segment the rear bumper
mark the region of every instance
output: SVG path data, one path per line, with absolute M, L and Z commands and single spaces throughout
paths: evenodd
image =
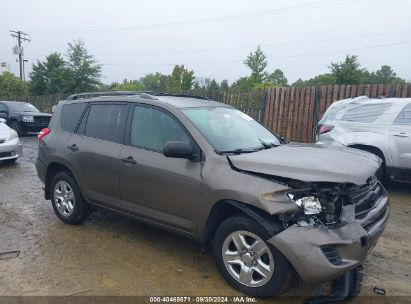
M 389 213 L 388 199 L 385 195 L 377 205 L 381 212 L 368 226 L 362 226 L 360 222 L 356 221 L 337 228 L 328 228 L 324 226 L 302 226 L 295 224 L 282 232 L 269 239 L 268 242 L 282 252 L 305 282 L 313 284 L 321 283 L 332 280 L 352 270 L 361 264 L 375 245 L 383 231 L 387 222 Z
M 47 171 L 47 167 L 38 157 L 35 162 L 35 166 L 39 177 L 40 179 L 43 183 L 44 185 L 46 178 Z
M 0 161 L 7 160 L 11 160 L 16 159 L 22 155 L 22 146 L 18 138 L 11 140 L 4 143 L 0 144 Z

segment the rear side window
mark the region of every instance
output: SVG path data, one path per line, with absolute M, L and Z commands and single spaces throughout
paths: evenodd
M 408 104 L 400 113 L 396 119 L 395 118 L 394 124 L 411 125 L 411 104 Z
M 348 109 L 343 115 L 340 119 L 347 121 L 359 122 L 368 123 L 372 123 L 376 121 L 391 105 L 386 103 L 384 104 L 371 104 L 363 105 Z
M 118 142 L 123 142 L 123 137 L 125 124 L 127 119 L 128 105 L 124 104 L 94 104 L 90 107 L 87 121 L 85 127 L 84 135 L 92 137 L 109 141 Z
M 63 130 L 70 132 L 74 132 L 83 112 L 87 105 L 86 103 L 78 103 L 76 104 L 69 104 L 63 105 L 61 113 L 61 126 Z

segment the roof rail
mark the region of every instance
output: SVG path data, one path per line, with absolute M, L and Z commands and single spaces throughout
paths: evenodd
M 88 92 L 76 94 L 69 95 L 66 100 L 73 100 L 93 98 L 97 97 L 110 96 L 134 96 L 136 95 L 148 99 L 153 99 L 154 96 L 169 96 L 174 97 L 193 98 L 205 100 L 212 100 L 208 98 L 200 96 L 185 94 L 173 94 L 161 92 L 147 91 L 110 91 L 106 92 Z
M 206 100 L 212 100 L 209 98 L 205 97 L 196 95 L 184 94 L 175 94 L 160 92 L 147 92 L 147 94 L 155 96 L 168 96 L 175 97 L 192 98 Z
M 91 98 L 107 96 L 127 96 L 140 95 L 144 94 L 146 95 L 145 97 L 147 98 L 147 94 L 151 94 L 151 91 L 109 91 L 107 92 L 88 92 L 76 94 L 71 94 L 73 95 L 68 96 L 66 100 L 74 100 Z

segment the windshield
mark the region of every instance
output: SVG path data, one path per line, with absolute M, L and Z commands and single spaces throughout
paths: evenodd
M 209 107 L 205 108 L 187 108 L 182 110 L 183 112 L 200 131 L 210 144 L 215 148 L 217 153 L 232 152 L 251 152 L 265 148 L 270 148 L 274 146 L 280 145 L 279 139 L 269 131 L 249 116 L 238 110 L 232 108 L 222 107 Z
M 21 102 L 16 102 L 14 103 L 8 103 L 7 105 L 9 109 L 10 112 L 39 112 L 37 108 L 29 103 Z

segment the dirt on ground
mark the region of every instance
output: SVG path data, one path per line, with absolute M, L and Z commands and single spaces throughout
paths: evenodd
M 37 155 L 37 141 L 35 136 L 22 137 L 24 155 L 14 164 L 0 164 L 0 296 L 50 295 L 57 296 L 83 295 L 130 296 L 140 295 L 145 296 L 163 295 L 168 296 L 197 296 L 201 295 L 216 296 L 233 296 L 242 295 L 230 287 L 219 274 L 210 254 L 201 254 L 199 244 L 176 235 L 107 212 L 97 211 L 82 225 L 74 226 L 63 224 L 54 214 L 50 201 L 45 201 L 41 184 L 34 166 L 34 162 Z M 386 293 L 385 298 L 392 296 L 405 296 L 396 299 L 411 299 L 411 231 L 410 227 L 411 195 L 411 185 L 403 184 L 388 185 L 391 202 L 391 213 L 388 225 L 383 235 L 365 263 L 365 274 L 362 295 L 374 295 L 374 287 L 383 288 Z M 292 296 L 296 295 L 305 297 L 313 295 L 311 288 L 303 284 L 296 278 L 284 295 Z M 368 302 L 366 296 L 355 301 Z

